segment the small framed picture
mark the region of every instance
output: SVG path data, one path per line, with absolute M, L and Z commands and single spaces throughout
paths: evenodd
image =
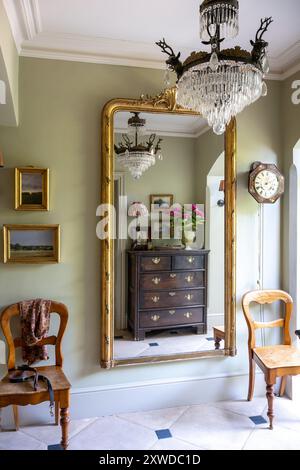
M 49 169 L 45 169 L 30 167 L 25 167 L 23 168 L 15 168 L 15 210 L 22 211 L 49 211 Z
M 173 204 L 174 198 L 174 196 L 169 194 L 158 194 L 154 195 L 150 195 L 150 206 L 155 205 L 156 205 L 158 209 L 166 209 L 170 208 Z
M 60 225 L 4 225 L 3 228 L 4 252 L 4 263 L 42 264 L 53 263 L 60 263 Z

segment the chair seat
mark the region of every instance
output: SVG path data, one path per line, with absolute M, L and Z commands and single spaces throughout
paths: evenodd
M 9 379 L 7 374 L 0 382 L 0 396 L 19 395 L 28 395 L 35 394 L 39 392 L 47 392 L 47 385 L 43 381 L 39 381 L 39 386 L 37 391 L 34 391 L 32 381 L 19 383 L 11 383 Z M 54 392 L 57 391 L 68 390 L 71 386 L 60 366 L 45 366 L 43 367 L 37 367 L 38 373 L 47 377 L 51 383 Z
M 300 367 L 300 350 L 292 346 L 280 345 L 275 346 L 259 347 L 253 350 L 254 353 L 260 361 L 264 364 L 266 368 L 271 369 L 275 369 L 289 367 Z

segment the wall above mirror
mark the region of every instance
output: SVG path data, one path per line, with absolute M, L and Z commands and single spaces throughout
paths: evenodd
M 102 184 L 101 203 L 108 205 L 101 214 L 105 232 L 101 236 L 101 287 L 102 293 L 101 316 L 101 367 L 108 368 L 123 365 L 194 359 L 208 357 L 235 355 L 235 262 L 236 124 L 234 119 L 227 128 L 225 138 L 213 135 L 201 115 L 176 107 L 176 89 L 168 89 L 156 98 L 143 97 L 139 100 L 115 99 L 106 104 L 102 117 Z

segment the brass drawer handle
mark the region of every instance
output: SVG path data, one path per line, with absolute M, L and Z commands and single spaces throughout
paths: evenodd
M 154 296 L 153 298 L 152 296 L 152 300 L 154 303 L 158 303 L 160 299 L 160 297 L 158 296 Z
M 195 262 L 195 258 L 193 257 L 189 257 L 188 260 L 189 263 L 192 264 Z
M 158 277 L 154 277 L 152 280 L 152 282 L 156 285 L 158 285 L 161 281 L 162 280 Z
M 190 312 L 187 312 L 183 315 L 188 319 L 190 318 L 194 315 Z
M 185 280 L 189 283 L 191 283 L 194 279 L 195 278 L 191 275 L 189 275 L 185 277 Z
M 158 265 L 160 263 L 161 259 L 159 258 L 152 258 L 152 260 L 153 264 Z
M 155 322 L 159 321 L 160 317 L 159 315 L 153 315 L 152 317 L 151 315 L 151 320 Z
M 186 296 L 185 294 L 185 299 L 188 299 L 186 300 L 191 301 L 193 299 L 193 295 L 191 294 L 187 294 Z
M 169 292 L 169 296 L 173 297 L 177 295 L 176 294 L 175 292 Z
M 173 315 L 177 312 L 174 310 L 169 310 L 169 314 L 172 315 Z
M 170 278 L 173 279 L 174 279 L 178 276 L 177 275 L 172 273 L 171 275 L 170 273 Z

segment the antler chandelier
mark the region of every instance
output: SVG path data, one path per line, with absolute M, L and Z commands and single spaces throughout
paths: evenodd
M 209 125 L 217 135 L 223 134 L 229 121 L 246 107 L 267 94 L 267 86 L 264 80 L 264 75 L 270 71 L 266 53 L 268 43 L 262 38 L 273 21 L 271 17 L 262 19 L 260 27 L 256 34 L 255 40 L 250 42 L 253 47 L 252 52 L 244 51 L 238 46 L 232 49 L 220 49 L 220 44 L 227 38 L 234 38 L 239 32 L 239 2 L 235 0 L 204 0 L 200 7 L 200 34 L 203 44 L 211 46 L 211 52 L 194 52 L 182 63 L 180 59 L 180 52 L 176 55 L 171 47 L 166 43 L 165 39 L 156 43 L 169 57 L 166 61 L 168 69 L 177 72 L 177 104 L 185 108 L 197 111 L 207 120 Z
M 138 112 L 134 112 L 132 117 L 128 121 L 129 135 L 126 134 L 122 134 L 123 141 L 117 145 L 114 146 L 119 163 L 130 171 L 134 179 L 139 179 L 143 173 L 156 163 L 156 156 L 160 161 L 164 157 L 162 157 L 160 144 L 163 139 L 158 139 L 155 145 L 156 134 L 151 134 L 148 141 L 144 143 L 139 141 L 139 137 L 145 133 L 146 120 L 141 118 L 140 117 Z M 133 133 L 134 141 L 128 136 Z

